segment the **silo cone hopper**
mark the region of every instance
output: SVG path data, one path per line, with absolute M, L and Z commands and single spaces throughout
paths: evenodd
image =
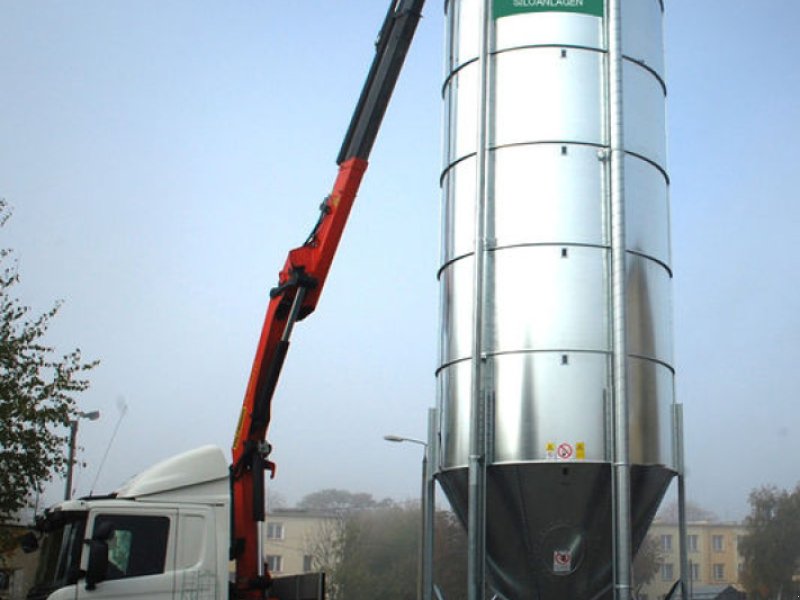
M 671 322 L 671 267 L 665 129 L 665 85 L 662 46 L 662 3 L 658 0 L 621 0 L 621 102 L 617 104 L 624 127 L 622 197 L 624 209 L 623 266 L 615 271 L 612 250 L 620 228 L 611 230 L 616 217 L 609 152 L 612 144 L 611 110 L 608 0 L 447 0 L 446 7 L 448 49 L 444 87 L 445 119 L 444 169 L 442 175 L 441 344 L 438 380 L 439 447 L 436 475 L 455 511 L 466 525 L 473 390 L 478 379 L 487 418 L 486 543 L 489 584 L 507 600 L 588 600 L 612 597 L 613 497 L 612 491 L 613 403 L 620 386 L 614 376 L 614 356 L 625 356 L 633 549 L 637 549 L 675 472 L 672 448 L 673 380 Z M 627 326 L 622 336 L 612 328 L 619 310 L 625 310 Z M 625 339 L 625 353 L 615 352 L 613 339 Z M 479 352 L 480 368 L 472 363 Z
M 487 501 L 487 562 L 489 582 L 492 588 L 509 600 L 589 599 L 612 598 L 612 540 L 611 469 L 608 463 L 566 465 L 529 463 L 491 466 L 488 470 Z M 636 467 L 632 468 L 633 544 L 637 549 L 643 539 L 673 473 L 663 467 Z M 440 474 L 439 480 L 456 514 L 466 525 L 467 511 L 467 469 L 457 469 Z

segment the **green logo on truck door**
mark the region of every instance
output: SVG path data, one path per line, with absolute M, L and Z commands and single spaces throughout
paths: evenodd
M 568 12 L 585 14 L 602 17 L 604 13 L 604 0 L 493 0 L 493 15 L 495 19 L 506 16 L 523 13 L 536 12 Z

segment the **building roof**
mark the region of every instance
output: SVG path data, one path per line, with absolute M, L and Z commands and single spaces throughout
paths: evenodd
M 341 516 L 340 512 L 329 510 L 301 509 L 296 508 L 276 508 L 269 510 L 267 518 L 337 518 Z
M 743 522 L 733 521 L 703 520 L 689 520 L 687 523 L 687 527 L 704 527 L 737 528 L 745 528 L 746 526 Z M 652 523 L 653 526 L 661 526 L 676 527 L 679 525 L 677 521 L 669 520 L 662 520 L 657 518 Z

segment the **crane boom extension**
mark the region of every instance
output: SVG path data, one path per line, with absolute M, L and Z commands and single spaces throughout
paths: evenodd
M 237 560 L 234 596 L 245 598 L 264 598 L 270 579 L 265 570 L 259 540 L 259 522 L 264 522 L 264 473 L 268 470 L 274 474 L 274 464 L 268 460 L 269 446 L 265 441 L 270 419 L 271 402 L 288 349 L 294 324 L 315 310 L 328 273 L 367 165 L 367 161 L 420 18 L 424 0 L 392 0 L 376 42 L 376 52 L 337 160 L 338 172 L 332 191 L 322 204 L 318 221 L 304 244 L 290 251 L 278 278 L 278 285 L 272 290 L 233 443 L 231 472 L 232 508 L 231 558 Z

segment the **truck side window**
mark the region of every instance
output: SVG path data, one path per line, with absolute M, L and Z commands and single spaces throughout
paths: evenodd
M 109 523 L 114 531 L 108 540 L 109 552 L 109 565 L 106 578 L 109 580 L 159 574 L 164 572 L 170 521 L 166 516 L 102 514 L 95 519 L 95 529 L 102 523 Z

